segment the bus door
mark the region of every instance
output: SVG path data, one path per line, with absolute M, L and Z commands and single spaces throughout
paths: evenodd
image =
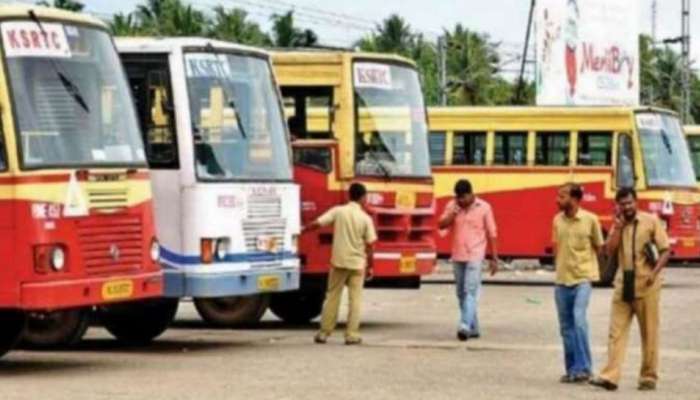
M 336 169 L 338 153 L 338 145 L 333 133 L 334 112 L 335 108 L 333 101 L 333 86 L 295 87 L 282 87 L 286 115 L 293 142 L 294 175 L 295 181 L 301 187 L 301 218 L 304 225 L 310 223 L 330 208 L 341 203 L 343 190 L 331 186 L 332 182 L 338 183 Z M 302 262 L 305 272 L 326 272 L 332 241 L 332 235 L 329 229 L 323 229 L 319 231 L 307 233 L 300 238 L 300 248 L 302 252 Z

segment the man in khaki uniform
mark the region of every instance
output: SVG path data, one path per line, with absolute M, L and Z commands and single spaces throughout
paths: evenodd
M 612 304 L 608 349 L 608 362 L 601 372 L 599 377 L 591 381 L 592 385 L 615 391 L 619 383 L 632 317 L 636 316 L 639 324 L 642 343 L 642 361 L 638 390 L 655 390 L 658 378 L 659 306 L 661 283 L 660 275 L 670 256 L 667 233 L 657 217 L 648 213 L 638 211 L 636 207 L 636 192 L 632 189 L 620 189 L 616 195 L 616 200 L 620 214 L 617 218 L 605 246 L 609 255 L 618 255 L 618 267 Z
M 345 205 L 332 208 L 303 230 L 306 231 L 316 229 L 325 226 L 333 225 L 334 229 L 331 262 L 326 295 L 323 307 L 320 330 L 315 337 L 315 343 L 324 344 L 335 329 L 343 288 L 347 285 L 349 292 L 349 309 L 345 340 L 348 345 L 358 344 L 362 342 L 359 334 L 361 297 L 365 278 L 365 270 L 368 266 L 368 259 L 371 259 L 371 245 L 376 241 L 377 237 L 372 219 L 363 209 L 364 202 L 366 197 L 366 189 L 362 184 L 353 183 L 349 191 L 350 201 Z
M 555 299 L 564 351 L 565 373 L 560 379 L 560 383 L 582 383 L 591 379 L 592 363 L 587 316 L 587 311 L 592 289 L 591 283 L 599 280 L 599 271 L 597 255 L 603 244 L 602 232 L 597 216 L 579 207 L 583 196 L 583 189 L 576 183 L 567 183 L 558 190 L 557 204 L 561 212 L 556 215 L 553 222 L 552 240 L 554 249 L 556 272 Z

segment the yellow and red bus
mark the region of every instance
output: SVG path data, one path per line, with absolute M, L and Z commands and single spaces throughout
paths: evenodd
M 459 178 L 468 178 L 473 182 L 476 192 L 494 207 L 499 230 L 499 252 L 506 257 L 552 259 L 551 222 L 557 211 L 555 200 L 558 186 L 570 181 L 582 184 L 585 191 L 582 206 L 600 216 L 605 231 L 609 228 L 614 216 L 614 192 L 621 187 L 634 187 L 638 193 L 641 208 L 657 214 L 665 223 L 671 236 L 673 259 L 697 259 L 700 255 L 700 244 L 698 192 L 688 150 L 677 115 L 669 111 L 655 108 L 605 107 L 438 107 L 429 109 L 431 160 L 439 214 L 452 195 L 453 185 Z M 448 256 L 450 239 L 447 235 L 437 234 L 438 251 L 441 256 Z
M 88 325 L 88 313 L 98 305 L 104 325 L 119 339 L 141 341 L 150 340 L 165 329 L 158 316 L 167 311 L 156 298 L 162 294 L 162 273 L 158 264 L 159 250 L 154 231 L 149 177 L 136 118 L 127 83 L 107 26 L 99 20 L 82 15 L 40 7 L 2 6 L 0 12 L 1 55 L 0 82 L 0 250 L 0 309 L 2 350 L 9 349 L 24 327 L 26 316 L 30 317 L 23 339 L 36 347 L 72 343 L 80 339 Z
M 376 224 L 379 240 L 374 246 L 373 261 L 374 277 L 369 286 L 414 288 L 419 286 L 421 276 L 432 272 L 435 262 L 433 186 L 429 162 L 427 118 L 419 78 L 415 65 L 409 60 L 396 56 L 325 50 L 295 50 L 273 52 L 273 64 L 282 95 L 293 143 L 295 181 L 301 186 L 302 222 L 309 223 L 331 207 L 346 202 L 346 190 L 352 182 L 362 182 L 368 189 L 368 212 Z M 330 260 L 332 229 L 302 234 L 299 240 L 299 249 L 302 265 L 301 291 L 273 295 L 271 310 L 286 321 L 308 321 L 320 313 Z
M 700 125 L 685 125 L 684 128 L 692 162 L 699 187 L 700 185 Z

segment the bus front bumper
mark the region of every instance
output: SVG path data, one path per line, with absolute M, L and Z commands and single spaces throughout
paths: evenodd
M 109 303 L 141 300 L 163 296 L 163 275 L 160 271 L 144 273 L 112 276 L 108 278 L 98 277 L 70 280 L 59 280 L 47 282 L 40 282 L 22 283 L 20 287 L 20 308 L 25 310 L 48 311 L 70 308 L 84 307 Z
M 373 276 L 380 278 L 389 278 L 412 277 L 427 275 L 431 274 L 435 267 L 437 256 L 435 252 L 414 252 L 410 254 L 399 252 L 380 250 L 376 250 L 373 255 Z
M 164 270 L 165 282 L 164 296 L 177 298 L 184 297 L 196 297 L 200 298 L 213 297 L 240 296 L 267 293 L 291 291 L 299 288 L 299 272 L 298 268 L 245 269 L 241 271 L 205 272 L 168 268 Z M 205 270 L 206 265 L 200 269 Z

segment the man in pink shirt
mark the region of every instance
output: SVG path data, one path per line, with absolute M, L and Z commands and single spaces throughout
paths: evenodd
M 478 317 L 478 307 L 481 285 L 481 268 L 486 255 L 487 244 L 490 244 L 491 256 L 489 265 L 492 276 L 498 271 L 497 231 L 493 213 L 490 205 L 473 194 L 472 185 L 468 180 L 459 180 L 454 187 L 455 198 L 447 205 L 439 223 L 439 229 L 450 229 L 453 236 L 452 253 L 451 258 L 453 262 L 457 295 L 461 314 L 457 336 L 459 340 L 463 341 L 480 336 Z

